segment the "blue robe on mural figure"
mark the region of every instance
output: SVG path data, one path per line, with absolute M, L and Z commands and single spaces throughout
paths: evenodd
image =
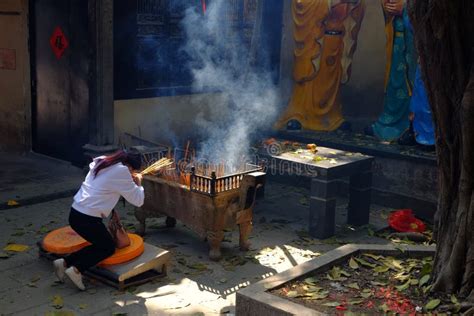
M 404 8 L 401 16 L 395 15 L 391 15 L 384 11 L 386 24 L 387 44 L 387 63 L 385 86 L 385 94 L 383 111 L 378 120 L 366 129 L 366 133 L 377 136 L 378 138 L 389 141 L 395 140 L 399 138 L 403 132 L 409 128 L 410 99 L 411 99 L 413 83 L 415 78 L 416 62 L 417 58 L 414 44 L 413 35 L 406 8 Z
M 410 130 L 403 134 L 400 138 L 398 142 L 403 145 L 413 145 L 417 143 L 421 145 L 433 147 L 435 143 L 435 136 L 431 110 L 427 94 L 421 74 L 420 64 L 418 62 L 416 69 L 412 96 L 410 102 L 410 113 L 411 111 L 410 119 L 411 123 Z M 409 19 L 405 22 L 411 33 L 413 33 L 413 29 Z
M 413 114 L 413 130 L 416 141 L 419 144 L 429 146 L 433 146 L 435 142 L 434 123 L 433 125 L 432 115 L 428 98 L 421 75 L 421 70 L 419 64 L 416 70 L 416 75 L 413 93 L 410 104 L 410 110 Z

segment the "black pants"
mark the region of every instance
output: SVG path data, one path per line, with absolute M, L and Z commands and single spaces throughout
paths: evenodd
M 89 268 L 94 266 L 103 260 L 114 254 L 115 250 L 115 244 L 109 232 L 103 223 L 101 218 L 90 216 L 79 212 L 72 208 L 69 217 L 69 223 L 73 230 L 79 234 L 83 238 L 92 244 L 72 254 L 65 258 L 67 266 L 75 266 L 81 273 Z

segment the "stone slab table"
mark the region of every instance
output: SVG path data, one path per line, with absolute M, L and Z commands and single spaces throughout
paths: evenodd
M 350 186 L 347 224 L 358 226 L 368 224 L 369 220 L 369 212 L 371 201 L 372 171 L 373 157 L 361 154 L 323 147 L 316 147 L 318 152 L 314 153 L 307 149 L 300 149 L 291 151 L 283 150 L 281 141 L 269 145 L 258 153 L 259 163 L 264 163 L 267 167 L 267 175 L 290 176 L 298 176 L 309 177 L 311 181 L 309 209 L 309 234 L 320 239 L 329 238 L 335 234 L 335 219 L 337 183 L 348 176 Z

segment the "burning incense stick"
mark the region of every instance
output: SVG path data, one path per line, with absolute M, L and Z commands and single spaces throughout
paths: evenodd
M 190 142 L 188 139 L 187 145 L 185 151 L 184 158 L 185 163 L 188 157 L 188 152 L 190 144 Z
M 144 175 L 152 173 L 156 173 L 162 169 L 163 169 L 173 164 L 173 161 L 167 158 L 163 158 L 159 160 L 146 168 L 142 171 L 139 173 L 142 175 Z

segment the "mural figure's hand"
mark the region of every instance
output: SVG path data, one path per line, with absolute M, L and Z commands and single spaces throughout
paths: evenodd
M 384 7 L 386 11 L 390 14 L 399 16 L 403 14 L 403 12 L 405 1 L 403 0 L 388 0 L 384 2 Z

